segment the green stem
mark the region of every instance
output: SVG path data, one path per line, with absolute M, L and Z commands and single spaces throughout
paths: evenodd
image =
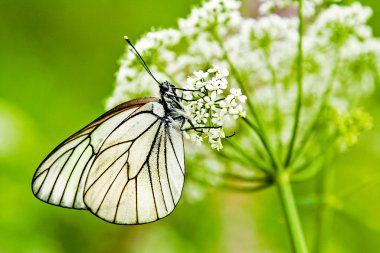
M 302 102 L 302 98 L 303 68 L 303 21 L 302 6 L 303 0 L 298 0 L 298 12 L 299 24 L 298 28 L 299 38 L 298 45 L 297 68 L 297 91 L 298 91 L 295 109 L 295 118 L 290 142 L 288 151 L 285 162 L 285 167 L 287 167 L 291 160 L 292 156 L 293 149 L 298 131 L 300 119 L 301 110 Z
M 299 218 L 293 193 L 291 187 L 289 172 L 282 169 L 278 174 L 276 183 L 280 198 L 284 211 L 291 240 L 292 244 L 293 252 L 298 253 L 306 253 L 308 252 L 304 238 L 301 225 Z
M 316 219 L 316 233 L 315 244 L 313 252 L 318 253 L 326 252 L 327 247 L 329 239 L 331 235 L 331 229 L 333 217 L 333 213 L 331 209 L 331 205 L 329 202 L 329 196 L 331 196 L 333 189 L 334 176 L 335 170 L 326 170 L 326 164 L 322 167 L 322 172 L 317 182 L 317 191 L 319 202 L 318 211 Z

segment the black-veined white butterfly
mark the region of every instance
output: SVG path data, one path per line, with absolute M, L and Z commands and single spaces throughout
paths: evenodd
M 152 222 L 162 218 L 171 213 L 179 201 L 184 183 L 185 173 L 183 136 L 181 131 L 184 124 L 187 120 L 183 113 L 183 109 L 180 103 L 182 99 L 176 92 L 177 88 L 168 82 L 161 83 L 156 80 L 143 60 L 130 41 L 126 38 L 132 49 L 147 71 L 160 86 L 160 99 L 151 97 L 138 99 L 123 103 L 107 112 L 64 141 L 50 153 L 37 169 L 32 180 L 32 189 L 35 196 L 44 202 L 63 207 L 78 209 L 87 209 L 100 218 L 109 222 L 117 224 L 140 224 Z

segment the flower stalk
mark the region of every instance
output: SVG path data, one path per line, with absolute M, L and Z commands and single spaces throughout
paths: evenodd
M 288 229 L 292 244 L 293 252 L 298 253 L 306 253 L 308 252 L 305 241 L 295 201 L 293 192 L 291 188 L 290 175 L 286 170 L 280 169 L 282 171 L 276 174 L 276 185 L 283 208 Z
M 284 164 L 284 168 L 280 167 L 277 174 L 277 179 L 276 181 L 279 194 L 284 211 L 290 236 L 292 241 L 293 251 L 297 253 L 306 253 L 308 252 L 305 241 L 300 220 L 298 214 L 293 192 L 291 188 L 290 175 L 287 170 L 286 172 L 287 167 L 291 161 L 294 147 L 297 136 L 301 113 L 303 92 L 303 11 L 303 0 L 298 0 L 298 18 L 299 22 L 298 27 L 298 37 L 299 35 L 298 43 L 297 66 L 297 95 L 295 109 L 295 115 L 293 129 L 288 151 Z

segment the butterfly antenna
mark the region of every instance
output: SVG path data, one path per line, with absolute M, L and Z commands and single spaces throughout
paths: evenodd
M 150 76 L 160 85 L 162 84 L 154 77 L 154 76 L 148 67 L 146 63 L 143 59 L 142 57 L 131 42 L 127 36 L 124 36 L 124 38 L 129 45 L 131 46 L 131 50 L 135 55 L 141 64 Z

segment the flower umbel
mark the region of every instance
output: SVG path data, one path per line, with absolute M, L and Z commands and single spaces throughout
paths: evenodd
M 205 145 L 186 149 L 187 163 L 192 169 L 191 178 L 196 182 L 242 191 L 255 191 L 275 184 L 279 189 L 286 213 L 291 216 L 288 223 L 295 246 L 299 247 L 298 252 L 305 252 L 306 245 L 301 238 L 302 231 L 297 216 L 290 184 L 296 181 L 305 181 L 318 173 L 322 173 L 337 153 L 356 143 L 360 134 L 370 128 L 372 123 L 370 116 L 358 107 L 359 102 L 372 93 L 380 79 L 380 39 L 375 37 L 367 23 L 372 11 L 359 3 L 338 4 L 342 1 L 310 0 L 306 1 L 276 0 L 260 1 L 256 17 L 242 16 L 239 11 L 242 2 L 235 0 L 207 0 L 199 7 L 193 8 L 188 17 L 180 19 L 176 28 L 153 30 L 142 37 L 135 45 L 159 81 L 167 80 L 179 87 L 189 89 L 183 93 L 183 107 L 190 122 L 184 134 L 193 142 L 200 144 L 207 141 L 213 149 Z M 135 98 L 152 94 L 157 87 L 132 54 L 127 52 L 122 58 L 114 94 L 108 101 L 108 107 Z M 221 141 L 235 132 L 239 134 L 227 140 Z
M 205 138 L 214 149 L 222 149 L 221 140 L 238 129 L 239 134 L 224 142 L 223 149 L 240 158 L 238 164 L 255 164 L 253 171 L 273 170 L 273 154 L 278 155 L 277 161 L 285 161 L 292 135 L 292 123 L 294 119 L 294 108 L 297 98 L 297 73 L 295 65 L 298 53 L 297 44 L 300 38 L 298 31 L 299 19 L 296 14 L 299 2 L 287 0 L 275 1 L 263 1 L 257 18 L 244 17 L 238 12 L 242 2 L 234 0 L 211 0 L 204 2 L 202 6 L 193 8 L 189 16 L 179 20 L 177 28 L 163 29 L 154 29 L 146 34 L 136 43 L 136 47 L 146 61 L 158 80 L 168 80 L 176 86 L 197 91 L 185 92 L 184 97 L 190 102 L 184 102 L 186 113 L 196 127 L 208 127 L 200 131 L 189 131 L 185 133 L 193 142 L 202 143 Z M 358 3 L 347 5 L 332 4 L 322 0 L 303 1 L 305 25 L 303 35 L 303 58 L 302 111 L 300 115 L 297 138 L 294 143 L 294 154 L 290 157 L 286 167 L 296 167 L 307 160 L 312 164 L 317 164 L 316 156 L 325 157 L 339 145 L 329 145 L 325 143 L 341 143 L 343 133 L 351 132 L 352 124 L 346 124 L 347 130 L 327 112 L 331 109 L 342 115 L 354 111 L 359 101 L 373 92 L 380 69 L 380 40 L 372 35 L 371 30 L 366 23 L 372 11 Z M 114 94 L 108 101 L 108 108 L 128 100 L 158 93 L 157 86 L 136 59 L 134 54 L 128 50 L 122 58 Z M 212 151 L 198 147 L 188 157 L 195 165 L 199 159 L 190 158 L 201 156 L 212 157 Z M 222 163 L 215 159 L 221 170 L 236 166 L 234 158 Z M 224 128 L 234 121 L 234 130 Z M 240 151 L 234 146 L 229 146 L 233 143 L 239 143 Z M 249 157 L 239 157 L 245 152 L 249 153 Z M 367 128 L 357 128 L 358 134 Z M 233 120 L 244 116 L 246 120 Z M 351 140 L 347 144 L 356 142 L 355 137 Z M 247 113 L 243 105 L 247 101 Z
M 195 71 L 192 76 L 187 78 L 187 87 L 188 91 L 184 91 L 184 99 L 185 97 L 184 107 L 186 115 L 193 125 L 188 129 L 200 129 L 202 130 L 186 136 L 194 142 L 201 143 L 203 137 L 207 139 L 213 149 L 219 150 L 223 148 L 222 139 L 226 138 L 224 126 L 227 121 L 241 117 L 245 117 L 246 113 L 243 106 L 247 98 L 239 89 L 231 88 L 228 94 L 227 87 L 228 83 L 227 78 L 229 74 L 227 69 L 215 66 L 205 71 Z

